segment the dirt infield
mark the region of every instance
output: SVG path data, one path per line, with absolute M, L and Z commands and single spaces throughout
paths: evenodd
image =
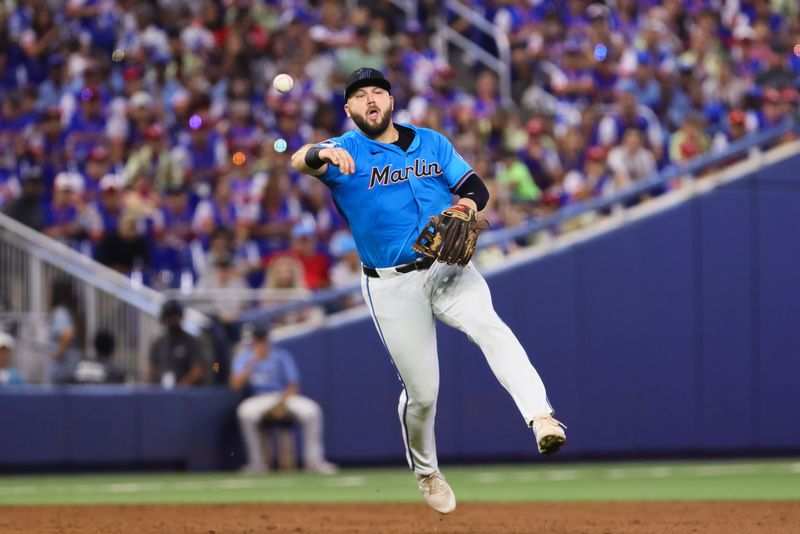
M 200 534 L 259 533 L 474 533 L 484 534 L 545 532 L 549 533 L 612 534 L 704 533 L 714 534 L 797 533 L 800 523 L 800 502 L 689 502 L 683 503 L 606 503 L 462 504 L 453 515 L 441 516 L 421 505 L 217 505 L 35 506 L 0 507 L 0 533 L 51 534 L 100 533 L 107 534 L 196 533 Z

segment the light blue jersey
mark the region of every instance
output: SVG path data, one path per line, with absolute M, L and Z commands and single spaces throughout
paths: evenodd
M 355 173 L 343 176 L 338 167 L 329 164 L 324 174 L 318 177 L 331 189 L 334 201 L 350 225 L 362 263 L 367 267 L 382 268 L 409 263 L 421 256 L 410 248 L 431 216 L 437 215 L 452 204 L 452 195 L 474 171 L 455 150 L 451 142 L 441 134 L 430 129 L 400 124 L 414 131 L 415 138 L 405 153 L 398 146 L 372 140 L 356 129 L 319 145 L 325 147 L 341 147 L 349 152 L 355 164 Z
M 290 383 L 299 383 L 299 372 L 292 356 L 288 351 L 280 347 L 272 346 L 267 358 L 256 364 L 249 378 L 249 385 L 253 394 L 279 392 L 285 390 Z M 242 372 L 254 357 L 252 349 L 248 347 L 233 360 L 232 371 L 234 375 Z

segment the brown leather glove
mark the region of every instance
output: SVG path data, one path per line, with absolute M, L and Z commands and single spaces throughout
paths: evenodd
M 478 235 L 489 226 L 488 222 L 477 218 L 477 211 L 461 203 L 446 209 L 440 215 L 431 217 L 428 223 L 412 246 L 413 250 L 447 264 L 457 264 L 462 267 L 468 264 L 475 250 Z

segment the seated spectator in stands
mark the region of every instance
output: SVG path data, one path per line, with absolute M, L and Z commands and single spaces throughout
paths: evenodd
M 103 145 L 98 145 L 93 148 L 90 153 L 83 172 L 86 191 L 85 198 L 88 201 L 96 200 L 100 193 L 102 178 L 109 174 L 112 170 L 109 151 Z
M 81 358 L 81 349 L 84 339 L 84 327 L 83 316 L 79 309 L 78 301 L 71 282 L 66 279 L 60 278 L 53 281 L 51 288 L 51 303 L 49 321 L 50 325 L 49 340 L 54 349 L 50 356 L 50 361 L 46 367 L 46 378 L 49 383 L 65 383 L 71 381 L 75 368 Z
M 25 382 L 24 378 L 19 370 L 12 365 L 13 355 L 15 344 L 13 337 L 8 333 L 0 331 L 0 387 L 6 386 L 21 385 Z
M 755 81 L 759 86 L 780 89 L 790 87 L 794 87 L 797 79 L 797 73 L 793 72 L 790 67 L 789 58 L 789 47 L 778 41 L 771 42 L 770 52 L 767 57 L 767 63 L 762 71 L 756 76 Z
M 186 124 L 182 125 L 186 128 L 184 138 L 172 151 L 171 157 L 179 169 L 184 181 L 194 187 L 201 184 L 210 184 L 217 174 L 219 169 L 224 165 L 227 154 L 223 138 L 214 131 L 214 120 L 210 115 L 203 113 L 191 115 Z
M 614 92 L 619 80 L 619 75 L 617 71 L 618 65 L 617 57 L 610 55 L 603 60 L 594 61 L 592 72 L 594 91 L 591 96 L 593 103 L 610 104 L 614 102 Z
M 633 77 L 620 82 L 620 90 L 633 94 L 638 102 L 656 112 L 660 111 L 663 105 L 661 91 L 661 87 L 655 76 L 655 71 L 654 66 L 655 58 L 648 52 L 639 52 L 637 56 L 637 65 Z
M 718 72 L 708 77 L 705 81 L 702 86 L 704 98 L 707 102 L 720 101 L 726 105 L 729 109 L 736 109 L 742 105 L 748 89 L 750 85 L 747 81 L 736 76 L 733 68 L 733 64 L 729 59 L 721 62 Z
M 614 181 L 606 166 L 606 150 L 600 146 L 590 147 L 586 152 L 586 158 L 582 171 L 570 171 L 564 178 L 564 190 L 569 197 L 569 203 L 587 200 L 598 197 L 607 196 L 615 191 Z
M 83 359 L 78 363 L 73 376 L 73 381 L 77 383 L 90 384 L 109 384 L 116 383 L 120 384 L 125 382 L 126 374 L 124 369 L 114 364 L 113 360 L 116 341 L 113 334 L 105 330 L 99 330 L 95 335 L 93 344 L 95 353 L 95 359 Z
M 781 92 L 773 88 L 765 88 L 762 94 L 761 104 L 760 108 L 750 113 L 747 122 L 749 132 L 761 131 L 775 126 L 782 122 L 785 118 L 784 112 L 787 110 L 782 104 Z
M 123 213 L 122 198 L 123 181 L 121 177 L 115 174 L 107 174 L 100 179 L 97 199 L 89 204 L 84 225 L 92 242 L 99 243 L 106 235 L 117 232 L 120 219 Z
M 670 160 L 674 163 L 681 163 L 700 155 L 705 154 L 710 148 L 710 140 L 703 130 L 704 124 L 704 119 L 702 115 L 695 113 L 689 113 L 685 118 L 683 124 L 678 131 L 674 132 L 670 137 L 669 146 L 669 152 Z
M 41 174 L 41 169 L 37 167 L 30 174 L 22 177 L 21 184 L 21 195 L 3 206 L 3 213 L 23 224 L 41 232 L 44 227 L 46 218 L 44 204 L 44 185 Z
M 302 264 L 306 288 L 315 291 L 330 286 L 329 274 L 330 262 L 329 257 L 318 249 L 318 242 L 316 234 L 316 224 L 310 216 L 304 218 L 293 228 L 290 254 Z
M 336 209 L 332 201 L 328 188 L 319 179 L 313 179 L 304 184 L 305 190 L 301 202 L 303 213 L 312 216 L 315 224 L 317 238 L 322 242 L 327 242 L 334 232 L 344 227 L 344 220 Z
M 561 101 L 571 103 L 585 103 L 594 91 L 594 82 L 591 72 L 587 69 L 585 53 L 580 42 L 576 40 L 570 39 L 565 43 L 565 53 L 561 59 L 561 68 L 552 75 L 550 82 L 553 91 Z
M 177 187 L 181 185 L 183 180 L 181 170 L 173 159 L 172 154 L 166 141 L 164 129 L 160 124 L 153 123 L 143 129 L 143 144 L 130 155 L 125 166 L 124 174 L 129 180 L 133 177 L 143 173 L 153 176 L 155 185 L 160 190 L 165 190 L 171 187 Z
M 336 472 L 336 466 L 327 462 L 324 455 L 323 434 L 323 415 L 320 406 L 313 400 L 300 394 L 299 373 L 293 357 L 287 350 L 272 345 L 267 328 L 258 325 L 252 330 L 252 343 L 235 357 L 229 384 L 233 391 L 247 391 L 251 396 L 243 401 L 237 408 L 240 429 L 245 443 L 248 462 L 243 470 L 250 473 L 262 473 L 268 470 L 262 455 L 259 425 L 262 418 L 269 412 L 282 405 L 288 414 L 297 419 L 302 427 L 304 448 L 303 455 L 305 470 L 312 472 L 330 474 Z
M 285 170 L 273 169 L 261 192 L 259 203 L 255 205 L 249 219 L 252 230 L 251 234 L 260 244 L 262 255 L 267 256 L 275 252 L 288 249 L 292 229 L 300 214 L 301 208 L 300 204 L 290 193 L 291 183 Z
M 41 121 L 38 126 L 36 134 L 29 139 L 30 145 L 36 145 L 41 149 L 40 156 L 42 160 L 42 166 L 56 170 L 60 170 L 64 168 L 66 164 L 65 145 L 65 139 L 61 120 L 62 113 L 59 107 L 48 107 L 41 112 Z
M 276 127 L 272 133 L 275 137 L 284 139 L 287 143 L 289 153 L 307 142 L 307 133 L 303 127 L 303 121 L 302 110 L 299 104 L 293 101 L 290 101 L 283 104 L 278 110 Z
M 144 270 L 149 262 L 149 249 L 142 225 L 142 221 L 138 219 L 134 213 L 127 211 L 120 217 L 117 229 L 104 235 L 97 248 L 97 260 L 115 270 L 126 275 L 136 270 Z
M 226 256 L 220 255 L 214 257 L 212 268 L 203 273 L 198 281 L 196 289 L 200 291 L 205 290 L 221 290 L 225 289 L 236 290 L 247 290 L 247 285 L 242 276 L 237 270 L 230 255 Z M 208 306 L 203 309 L 227 325 L 234 325 L 239 314 L 247 304 L 246 300 L 219 298 L 210 297 Z
M 228 228 L 220 227 L 213 230 L 209 237 L 208 250 L 200 261 L 196 261 L 196 268 L 198 275 L 198 279 L 203 279 L 207 272 L 211 272 L 216 261 L 220 258 L 231 258 L 234 246 L 234 236 Z
M 375 49 L 370 39 L 371 31 L 370 26 L 365 25 L 355 28 L 355 38 L 349 46 L 343 46 L 336 51 L 336 72 L 341 76 L 346 76 L 347 73 L 364 66 L 382 70 L 385 60 L 383 51 Z
M 588 149 L 584 170 L 584 174 L 586 182 L 586 188 L 588 192 L 588 197 L 592 197 L 596 198 L 609 196 L 621 188 L 614 183 L 613 177 L 609 171 L 607 164 L 607 151 L 601 146 L 596 146 Z
M 138 219 L 143 219 L 152 218 L 157 211 L 158 206 L 161 204 L 161 192 L 154 188 L 152 176 L 143 172 L 131 177 L 127 177 L 128 181 L 124 190 L 123 201 L 126 211 L 132 213 Z
M 194 238 L 194 232 L 192 228 L 193 212 L 189 199 L 188 189 L 184 186 L 174 186 L 167 189 L 162 205 L 155 211 L 150 219 L 151 223 L 153 256 L 151 265 L 154 271 L 169 284 L 173 280 L 178 280 L 184 270 L 191 271 L 192 266 L 189 255 L 189 244 Z
M 585 158 L 585 152 L 587 148 L 587 141 L 581 130 L 577 127 L 569 127 L 564 133 L 563 137 L 559 141 L 559 145 L 561 157 L 561 170 L 565 173 L 574 170 L 580 171 L 583 167 Z
M 49 107 L 56 107 L 60 105 L 63 98 L 71 96 L 72 90 L 68 83 L 66 77 L 65 60 L 64 55 L 57 53 L 48 56 L 46 62 L 47 70 L 44 80 L 39 86 L 37 105 L 37 109 L 45 109 Z
M 194 215 L 193 228 L 195 232 L 201 239 L 205 239 L 215 230 L 219 228 L 233 229 L 236 223 L 236 210 L 232 201 L 229 177 L 221 174 L 215 181 L 212 196 L 198 203 Z
M 79 107 L 72 117 L 64 132 L 66 140 L 65 145 L 67 157 L 72 160 L 81 163 L 87 159 L 92 148 L 106 141 L 106 128 L 109 121 L 103 104 L 101 90 L 97 85 L 83 87 L 78 96 Z
M 166 388 L 171 388 L 175 385 L 191 386 L 200 385 L 205 377 L 205 367 L 201 345 L 196 338 L 185 331 L 181 326 L 183 314 L 183 306 L 175 300 L 170 300 L 163 305 L 161 311 L 161 321 L 165 328 L 164 333 L 152 342 L 149 355 L 148 382 L 159 384 Z
M 65 244 L 76 248 L 84 234 L 84 230 L 80 223 L 80 210 L 82 206 L 80 199 L 83 192 L 83 180 L 81 176 L 75 173 L 63 172 L 55 176 L 54 189 L 51 203 L 45 206 L 45 218 L 44 233 L 49 236 Z
M 363 273 L 360 258 L 352 234 L 345 229 L 334 234 L 330 244 L 330 251 L 336 262 L 330 270 L 331 287 L 339 289 L 349 287 L 358 286 Z M 346 297 L 342 303 L 344 307 L 351 307 L 363 303 L 363 297 L 360 290 Z
M 598 126 L 598 141 L 604 146 L 609 147 L 617 145 L 621 140 L 626 131 L 632 128 L 640 131 L 643 135 L 642 141 L 651 149 L 658 160 L 663 150 L 663 142 L 664 136 L 656 117 L 652 115 L 646 117 L 644 113 L 646 109 L 640 109 L 636 95 L 629 91 L 621 90 L 618 95 L 618 101 L 615 113 L 609 114 L 602 118 Z
M 532 206 L 538 201 L 541 196 L 541 191 L 534 180 L 529 167 L 522 162 L 514 151 L 507 150 L 503 154 L 501 168 L 497 175 L 497 182 L 502 186 L 507 187 L 511 194 L 511 202 L 525 204 Z
M 720 152 L 733 143 L 740 140 L 747 135 L 746 124 L 746 115 L 744 111 L 740 109 L 734 109 L 728 113 L 726 125 L 722 130 L 716 134 L 712 142 L 711 148 L 712 152 Z M 737 161 L 747 156 L 742 155 L 730 161 Z
M 545 121 L 539 118 L 533 118 L 526 123 L 525 130 L 528 136 L 526 145 L 521 154 L 522 161 L 526 164 L 539 189 L 545 189 L 551 185 L 555 179 L 561 172 L 561 162 L 553 140 L 548 133 Z
M 264 289 L 277 290 L 262 301 L 262 306 L 270 306 L 295 300 L 300 300 L 309 297 L 311 293 L 306 286 L 302 263 L 291 255 L 284 254 L 273 257 L 267 265 L 267 272 Z M 302 323 L 318 323 L 324 319 L 324 312 L 317 306 L 310 306 L 303 309 L 293 311 L 285 314 L 275 320 L 275 326 Z
M 622 144 L 610 150 L 608 157 L 608 165 L 614 174 L 614 182 L 620 188 L 650 176 L 656 169 L 656 161 L 652 152 L 644 146 L 643 135 L 638 128 L 629 128 L 624 135 Z

